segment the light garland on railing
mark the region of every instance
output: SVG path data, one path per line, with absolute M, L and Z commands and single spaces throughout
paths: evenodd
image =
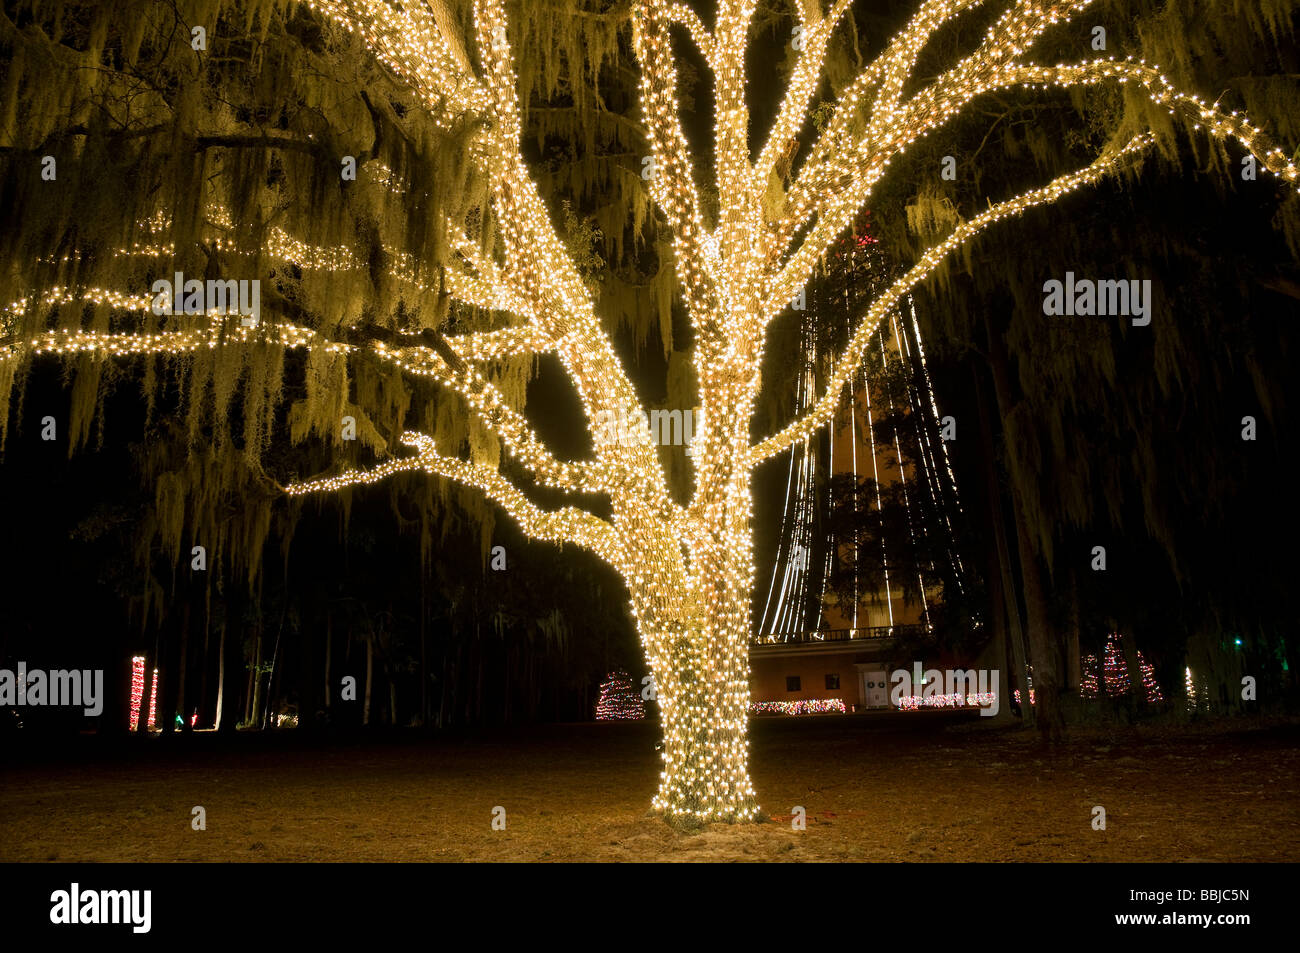
M 896 707 L 904 711 L 913 711 L 925 708 L 971 708 L 992 706 L 997 698 L 995 692 L 972 693 L 958 693 L 901 696 L 896 703 Z
M 758 701 L 750 703 L 750 713 L 758 715 L 769 715 L 773 714 L 792 715 L 838 713 L 843 714 L 848 712 L 845 703 L 841 698 L 828 698 L 826 699 L 807 699 L 776 701 Z

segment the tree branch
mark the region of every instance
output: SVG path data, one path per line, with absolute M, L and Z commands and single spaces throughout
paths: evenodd
M 775 122 L 754 166 L 756 184 L 760 187 L 767 182 L 780 158 L 785 154 L 790 140 L 797 135 L 805 120 L 808 104 L 818 85 L 831 37 L 839 21 L 851 4 L 851 0 L 836 0 L 827 17 L 810 25 L 805 22 L 804 45 L 795 70 L 789 82 Z
M 892 158 L 920 135 L 934 130 L 953 113 L 937 110 L 926 112 L 918 108 L 917 97 L 900 107 L 901 92 L 924 45 L 937 29 L 958 14 L 979 4 L 983 0 L 927 0 L 907 27 L 894 37 L 884 53 L 852 84 L 796 182 L 781 221 L 768 237 L 768 254 L 778 258 L 798 231 L 816 215 L 817 222 L 776 279 L 766 302 L 775 310 L 806 280 L 816 260 L 859 211 Z M 1048 25 L 1094 0 L 1019 0 L 994 25 L 979 48 L 928 88 L 966 80 L 1010 58 L 1021 56 Z M 879 85 L 864 134 L 856 139 L 847 133 L 867 89 Z
M 680 24 L 686 28 L 707 62 L 711 62 L 711 58 L 713 54 L 713 37 L 693 9 L 680 2 L 674 2 L 669 5 L 666 14 L 670 23 Z
M 651 196 L 666 217 L 672 233 L 675 256 L 689 314 L 698 327 L 716 312 L 718 299 L 717 276 L 711 264 L 717 253 L 708 251 L 708 238 L 701 213 L 699 194 L 692 176 L 692 156 L 676 110 L 675 92 L 677 81 L 671 43 L 672 6 L 663 0 L 652 0 L 634 7 L 634 38 L 641 69 L 641 102 L 652 152 L 653 172 L 649 179 Z
M 564 462 L 553 458 L 522 415 L 512 409 L 492 383 L 467 364 L 436 329 L 427 329 L 408 335 L 368 323 L 344 330 L 341 340 L 329 340 L 307 326 L 264 323 L 252 328 L 220 314 L 210 314 L 207 324 L 184 330 L 151 332 L 100 332 L 59 328 L 22 341 L 16 335 L 0 342 L 0 361 L 28 350 L 35 355 L 51 354 L 102 353 L 112 357 L 192 353 L 223 344 L 263 342 L 294 349 L 319 349 L 339 353 L 365 353 L 422 377 L 432 377 L 463 396 L 485 427 L 498 437 L 514 458 L 544 484 L 563 491 L 616 495 L 620 482 L 610 477 L 618 471 L 606 462 Z M 153 303 L 149 295 L 132 298 L 95 289 L 78 294 L 55 288 L 41 299 L 46 304 L 88 302 L 147 313 Z M 305 317 L 305 309 L 268 289 L 266 296 L 272 306 Z
M 1029 208 L 1054 202 L 1069 192 L 1094 183 L 1110 172 L 1123 160 L 1150 146 L 1154 139 L 1149 133 L 1134 138 L 1120 150 L 1100 156 L 1086 168 L 1057 178 L 1045 186 L 997 204 L 957 228 L 941 243 L 930 248 L 914 266 L 873 302 L 829 378 L 825 389 L 807 413 L 751 448 L 750 463 L 755 465 L 805 439 L 832 419 L 839 403 L 842 389 L 861 364 L 868 344 L 880 321 L 913 288 L 930 275 L 947 256 L 991 224 L 1022 213 Z
M 358 32 L 365 45 L 387 66 L 424 97 L 437 113 L 487 115 L 490 109 L 484 88 L 473 74 L 470 62 L 451 27 L 450 15 L 441 0 L 432 0 L 431 6 L 405 3 L 399 8 L 386 2 L 361 3 L 356 0 L 313 0 L 312 6 L 349 32 Z
M 479 490 L 516 520 L 525 534 L 531 538 L 576 544 L 592 551 L 621 571 L 626 565 L 618 534 L 613 526 L 593 514 L 575 507 L 567 507 L 554 511 L 543 511 L 494 468 L 444 456 L 438 452 L 432 439 L 426 435 L 408 431 L 402 435 L 402 442 L 417 449 L 416 457 L 391 461 L 369 470 L 350 470 L 340 475 L 288 485 L 284 491 L 291 496 L 300 496 L 315 492 L 333 492 L 352 485 L 374 483 L 396 473 L 418 469 L 451 479 Z

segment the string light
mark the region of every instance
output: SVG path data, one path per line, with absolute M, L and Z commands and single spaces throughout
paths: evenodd
M 1095 654 L 1083 657 L 1083 674 L 1081 678 L 1080 693 L 1083 698 L 1096 698 L 1103 692 L 1111 698 L 1126 696 L 1132 692 L 1127 662 L 1120 644 L 1121 634 L 1112 631 L 1108 636 L 1103 652 L 1100 687 L 1097 678 L 1098 658 Z M 1144 695 L 1148 703 L 1163 702 L 1164 696 L 1155 677 L 1153 666 L 1147 662 L 1140 650 L 1135 649 Z
M 1144 133 L 1083 169 L 985 210 L 928 251 L 869 308 L 822 393 L 792 424 L 754 446 L 750 436 L 768 327 L 865 203 L 892 161 L 983 93 L 1010 86 L 1071 88 L 1099 83 L 1127 84 L 1221 139 L 1236 139 L 1282 180 L 1296 184 L 1296 165 L 1247 120 L 1174 90 L 1159 71 L 1141 62 L 1106 60 L 1046 67 L 1021 60 L 1041 32 L 1086 8 L 1092 0 L 1017 0 L 971 55 L 905 100 L 919 54 L 938 28 L 980 0 L 927 0 L 877 60 L 848 85 L 777 211 L 764 201 L 772 174 L 801 129 L 823 75 L 830 35 L 849 3 L 836 0 L 823 18 L 818 4 L 798 4 L 807 38 L 771 133 L 756 162 L 751 161 L 745 75 L 755 0 L 721 0 L 711 32 L 684 3 L 652 0 L 632 3 L 634 46 L 641 68 L 641 105 L 654 164 L 649 190 L 672 232 L 675 270 L 693 329 L 699 405 L 690 503 L 674 503 L 655 447 L 643 443 L 595 440 L 598 423 L 642 406 L 520 151 L 521 115 L 503 0 L 474 0 L 471 58 L 445 5 L 361 0 L 307 0 L 307 5 L 360 38 L 384 65 L 419 96 L 439 129 L 470 128 L 466 154 L 489 185 L 502 260 L 478 251 L 458 227 L 443 221 L 457 260 L 433 281 L 407 256 L 391 254 L 393 276 L 419 293 L 446 292 L 462 303 L 510 315 L 524 323 L 445 339 L 449 348 L 336 342 L 307 327 L 269 322 L 243 329 L 222 315 L 194 316 L 189 327 L 138 333 L 57 329 L 0 345 L 0 362 L 27 354 L 179 355 L 222 346 L 257 343 L 369 357 L 453 389 L 514 458 L 544 485 L 607 500 L 608 518 L 572 506 L 550 511 L 538 507 L 494 467 L 441 454 L 430 437 L 408 431 L 401 440 L 415 455 L 286 487 L 289 495 L 334 491 L 416 469 L 476 487 L 506 510 L 529 536 L 586 546 L 621 573 L 657 689 L 664 738 L 662 779 L 653 805 L 664 813 L 708 820 L 745 820 L 758 811 L 748 773 L 750 599 L 753 583 L 751 480 L 755 465 L 803 441 L 832 419 L 840 392 L 862 362 L 871 334 L 912 288 L 985 227 L 1095 182 L 1153 143 Z M 555 353 L 576 389 L 596 449 L 593 460 L 558 461 L 475 364 L 500 358 L 544 352 Z M 717 224 L 706 226 L 683 129 L 670 27 L 684 24 L 712 74 Z M 9 311 L 90 303 L 143 316 L 150 298 L 103 289 L 55 288 L 18 299 Z M 353 269 L 360 259 L 346 249 L 317 249 L 272 229 L 267 253 L 307 267 Z M 166 242 L 140 240 L 117 250 L 123 256 L 170 255 Z M 215 210 L 214 225 L 233 228 L 228 212 Z M 375 170 L 391 184 L 391 169 Z
M 961 588 L 963 571 L 946 502 L 950 498 L 960 512 L 955 479 L 944 442 L 935 450 L 930 431 L 941 420 L 926 366 L 913 304 L 909 299 L 904 306 L 912 312 L 911 326 L 904 320 L 903 307 L 891 312 L 874 334 L 886 368 L 891 358 L 906 362 L 911 372 L 905 375 L 906 406 L 896 403 L 894 388 L 873 388 L 860 369 L 839 400 L 834 425 L 829 428 L 829 468 L 834 474 L 846 436 L 856 483 L 859 428 L 852 418 L 862 401 L 871 416 L 873 400 L 883 397 L 888 403 L 886 418 L 905 413 L 915 425 L 918 452 L 912 468 L 927 493 L 941 526 L 924 525 L 916 518 L 907 493 L 903 498 L 909 530 L 925 534 L 942 533 L 952 571 L 949 577 Z M 792 634 L 818 629 L 830 572 L 814 577 L 809 560 L 817 511 L 829 505 L 814 481 L 815 462 L 808 442 L 796 444 L 791 454 L 779 542 L 756 640 L 769 643 L 787 640 Z M 843 238 L 830 265 L 850 279 L 846 290 L 829 292 L 831 307 L 844 313 L 846 328 L 859 304 L 859 296 L 871 301 L 882 286 L 883 264 L 874 240 L 864 234 Z M 808 317 L 801 328 L 804 368 L 796 380 L 794 411 L 798 416 L 815 397 L 816 321 Z M 876 505 L 880 513 L 880 482 L 888 482 L 876 452 L 874 426 L 867 426 L 866 449 L 871 461 L 866 473 L 876 480 Z M 883 590 L 875 595 L 893 612 L 888 554 L 882 537 Z M 862 579 L 855 560 L 852 570 L 854 627 L 863 600 L 858 593 Z M 817 621 L 808 616 L 810 590 L 818 580 L 821 586 L 811 604 L 816 605 Z M 899 430 L 894 428 L 900 476 L 906 481 L 907 466 L 898 446 Z M 810 315 L 822 312 L 826 297 L 809 298 Z M 925 581 L 921 579 L 921 598 L 927 625 L 929 621 Z M 836 556 L 827 551 L 828 564 Z
M 139 718 L 143 700 L 145 671 L 145 656 L 134 656 L 132 660 L 132 670 L 130 692 L 130 713 L 129 730 L 134 731 L 138 730 Z
M 1086 698 L 1096 698 L 1098 694 L 1098 675 L 1095 655 L 1089 655 L 1082 659 L 1080 682 L 1080 696 Z
M 153 669 L 153 676 L 150 688 L 149 706 L 147 728 L 151 731 L 156 730 L 156 707 L 158 691 L 158 668 Z
M 925 708 L 945 708 L 984 707 L 993 705 L 996 699 L 996 692 L 983 692 L 981 693 L 949 693 L 945 694 L 900 696 L 896 704 L 900 710 L 909 711 Z
M 642 720 L 645 716 L 643 701 L 630 676 L 624 671 L 611 672 L 602 684 L 595 714 L 596 720 Z
M 775 714 L 792 715 L 837 713 L 842 714 L 847 712 L 844 701 L 839 698 L 829 698 L 827 699 L 811 699 L 752 702 L 750 708 L 751 714 L 766 715 Z
M 808 412 L 779 432 L 761 441 L 752 448 L 749 459 L 756 464 L 809 437 L 833 418 L 841 390 L 861 364 L 866 348 L 883 317 L 898 304 L 899 300 L 933 272 L 949 254 L 990 225 L 1039 205 L 1054 203 L 1067 193 L 1096 182 L 1123 160 L 1150 146 L 1155 141 L 1149 133 L 1135 137 L 1121 149 L 1101 157 L 1085 168 L 1059 177 L 1046 186 L 994 205 L 981 214 L 957 227 L 946 239 L 929 249 L 913 267 L 874 301 L 832 373 L 820 397 Z
M 1184 680 L 1184 687 L 1186 695 L 1186 711 L 1190 713 L 1209 711 L 1211 706 L 1210 684 L 1207 678 L 1202 677 L 1198 679 L 1189 667 L 1185 667 Z

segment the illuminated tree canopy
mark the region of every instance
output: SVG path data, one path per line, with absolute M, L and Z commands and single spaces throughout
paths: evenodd
M 0 421 L 33 361 L 55 355 L 69 364 L 77 443 L 89 439 L 103 381 L 129 367 L 150 395 L 173 388 L 184 395 L 184 419 L 166 421 L 191 452 L 157 461 L 158 509 L 153 535 L 173 555 L 200 536 L 231 561 L 299 499 L 418 471 L 477 494 L 516 520 L 530 537 L 586 548 L 622 575 L 657 690 L 665 740 L 657 810 L 707 820 L 750 819 L 758 811 L 747 768 L 748 649 L 753 581 L 752 471 L 828 424 L 879 323 L 901 300 L 986 229 L 1130 168 L 1185 129 L 1235 151 L 1294 189 L 1298 167 L 1251 119 L 1183 91 L 1156 64 L 1108 56 L 1050 63 L 1034 58 L 1040 39 L 1095 5 L 1089 0 L 925 0 L 870 64 L 827 82 L 833 51 L 852 21 L 850 0 L 801 0 L 778 10 L 797 29 L 771 124 L 754 130 L 747 56 L 760 20 L 774 15 L 755 0 L 720 0 L 707 15 L 682 2 L 547 5 L 486 0 L 314 0 L 308 3 L 107 4 L 100 8 L 38 4 L 4 26 L 15 66 L 4 95 L 8 174 L 28 177 L 7 201 L 18 225 L 6 239 Z M 867 307 L 809 411 L 755 438 L 769 331 L 912 147 L 992 93 L 1122 88 L 1127 104 L 1092 161 L 956 220 Z M 684 461 L 643 442 L 598 440 L 600 421 L 649 412 L 618 337 L 625 327 L 659 330 L 681 407 L 698 408 L 686 493 L 672 476 Z M 255 323 L 215 309 L 160 315 L 154 283 L 178 273 L 208 281 L 260 279 L 262 305 Z M 589 436 L 587 454 L 562 454 L 525 412 L 528 384 L 543 361 L 558 362 L 576 394 L 573 427 Z M 984 37 L 933 75 L 917 75 L 920 57 L 957 20 L 993 9 Z M 679 86 L 697 62 L 707 75 L 712 142 L 692 144 Z M 623 44 L 635 55 L 636 95 L 624 103 L 599 77 L 624 67 Z M 275 415 L 288 398 L 288 442 L 319 448 L 292 464 L 277 454 Z M 220 514 L 232 498 L 265 500 L 236 519 Z M 673 307 L 683 312 L 688 351 L 674 349 Z M 580 213 L 547 197 L 565 193 L 584 200 Z M 565 138 L 585 144 L 580 155 L 554 150 Z M 358 440 L 346 443 L 340 421 L 351 417 Z M 42 179 L 44 157 L 54 157 L 58 176 Z M 290 367 L 303 384 L 286 398 Z

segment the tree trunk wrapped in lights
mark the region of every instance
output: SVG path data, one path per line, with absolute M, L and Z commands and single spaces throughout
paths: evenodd
M 923 0 L 909 24 L 845 87 L 792 171 L 790 142 L 806 134 L 832 39 L 851 3 L 801 0 L 799 52 L 767 139 L 753 159 L 745 76 L 756 0 L 719 0 L 711 28 L 683 2 L 638 0 L 630 5 L 651 199 L 671 236 L 674 279 L 691 328 L 698 416 L 692 453 L 693 485 L 686 503 L 675 500 L 657 450 L 646 442 L 597 439 L 602 420 L 639 418 L 646 408 L 623 365 L 573 250 L 557 228 L 522 152 L 524 102 L 504 0 L 474 0 L 471 11 L 449 1 L 309 0 L 308 7 L 360 38 L 388 75 L 412 93 L 439 131 L 463 146 L 466 192 L 482 199 L 430 224 L 437 262 L 413 262 L 402 254 L 310 245 L 278 225 L 263 228 L 252 260 L 309 273 L 373 272 L 377 282 L 429 302 L 433 320 L 391 331 L 353 329 L 361 315 L 316 321 L 297 299 L 268 288 L 266 318 L 251 326 L 217 312 L 149 325 L 150 296 L 134 290 L 54 284 L 26 289 L 8 308 L 14 323 L 0 365 L 5 413 L 16 364 L 30 355 L 200 355 L 245 345 L 261 353 L 308 350 L 308 391 L 334 393 L 331 410 L 293 419 L 294 440 L 304 440 L 349 409 L 348 369 L 367 361 L 391 373 L 435 382 L 464 400 L 475 428 L 469 457 L 459 454 L 463 441 L 439 440 L 435 423 L 401 430 L 402 451 L 381 464 L 285 485 L 292 498 L 375 482 L 398 472 L 416 471 L 474 488 L 516 520 L 528 536 L 589 549 L 622 575 L 653 676 L 663 723 L 663 775 L 654 806 L 667 815 L 709 820 L 751 819 L 758 810 L 747 769 L 748 651 L 753 580 L 751 481 L 754 468 L 829 424 L 877 326 L 900 300 L 987 226 L 1056 200 L 1138 160 L 1157 139 L 1142 129 L 1083 168 L 984 209 L 928 249 L 865 310 L 821 393 L 798 419 L 758 442 L 751 436 L 768 332 L 911 143 L 942 128 L 980 96 L 1012 88 L 1121 85 L 1219 140 L 1234 140 L 1285 183 L 1297 183 L 1297 167 L 1250 121 L 1176 90 L 1156 66 L 1131 60 L 1102 59 L 1046 66 L 1027 59 L 1041 33 L 1092 5 L 1091 0 L 1010 0 L 979 46 L 931 80 L 917 84 L 917 60 L 930 37 L 981 0 Z M 563 460 L 545 445 L 522 412 L 522 388 L 507 385 L 494 369 L 543 355 L 556 355 L 574 386 L 595 448 L 590 459 Z M 714 181 L 703 190 L 677 101 L 678 63 L 673 26 L 683 27 L 712 75 Z M 214 259 L 240 239 L 239 222 L 256 210 L 208 208 Z M 602 503 L 544 508 L 501 465 L 502 454 L 536 487 Z M 115 314 L 115 322 L 36 324 L 63 306 L 79 314 L 79 304 Z M 449 334 L 440 329 L 450 308 L 494 316 L 494 325 Z M 163 243 L 124 247 L 124 256 L 167 256 Z M 229 135 L 218 144 L 233 151 L 255 144 Z M 382 436 L 366 433 L 369 447 L 386 451 Z M 321 147 L 314 138 L 291 147 L 309 152 Z M 489 227 L 468 228 L 469 211 Z M 716 210 L 700 196 L 717 193 Z M 365 99 L 374 114 L 388 106 Z

